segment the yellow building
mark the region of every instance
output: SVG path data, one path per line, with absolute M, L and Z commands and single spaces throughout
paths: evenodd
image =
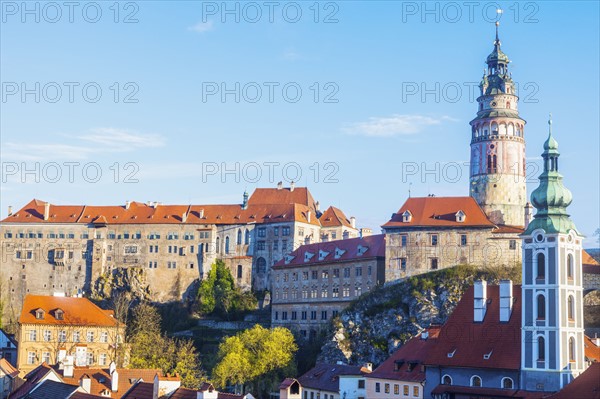
M 60 364 L 79 367 L 84 366 L 108 366 L 122 352 L 120 346 L 123 342 L 125 326 L 115 318 L 112 311 L 101 309 L 86 298 L 76 297 L 26 295 L 18 325 L 18 348 L 17 363 L 20 374 L 24 375 L 45 361 L 49 365 Z

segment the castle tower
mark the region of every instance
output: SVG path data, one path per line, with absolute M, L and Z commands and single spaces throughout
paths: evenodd
M 538 211 L 522 235 L 523 244 L 522 293 L 523 303 L 522 320 L 521 379 L 522 389 L 550 391 L 558 391 L 575 377 L 585 370 L 584 347 L 582 270 L 582 237 L 567 214 L 566 209 L 572 201 L 571 192 L 562 184 L 562 177 L 558 171 L 558 145 L 551 133 L 551 120 L 550 132 L 543 151 L 544 171 L 539 177 L 540 183 L 531 196 L 531 202 Z
M 478 203 L 493 223 L 503 225 L 524 226 L 524 208 L 526 204 L 525 156 L 524 126 L 526 122 L 518 115 L 518 98 L 515 91 L 515 85 L 508 70 L 509 58 L 501 51 L 497 21 L 496 26 L 496 38 L 493 51 L 487 58 L 487 65 L 480 86 L 480 96 L 477 100 L 479 109 L 476 118 L 471 121 L 472 133 L 470 163 L 470 194 Z

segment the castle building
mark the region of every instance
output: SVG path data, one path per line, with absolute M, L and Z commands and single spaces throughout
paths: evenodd
M 112 276 L 117 272 L 129 272 L 127 278 L 133 280 L 156 301 L 178 300 L 192 295 L 195 282 L 207 275 L 216 258 L 222 259 L 230 270 L 237 285 L 244 289 L 267 290 L 271 288 L 271 267 L 291 251 L 303 244 L 320 241 L 322 237 L 352 238 L 359 235 L 352 218 L 347 218 L 341 210 L 331 207 L 323 213 L 307 187 L 283 187 L 281 183 L 275 188 L 259 188 L 250 196 L 245 193 L 241 204 L 204 205 L 168 205 L 127 201 L 123 206 L 56 205 L 34 199 L 0 222 L 0 243 L 3 252 L 0 275 L 8 291 L 7 319 L 16 318 L 26 294 L 52 295 L 56 291 L 72 295 L 84 292 L 111 294 L 106 292 Z
M 518 115 L 518 99 L 511 73 L 508 70 L 509 59 L 501 49 L 501 43 L 498 36 L 498 23 L 496 23 L 496 38 L 494 42 L 494 49 L 486 61 L 487 66 L 480 87 L 481 95 L 477 100 L 479 108 L 476 116 L 470 123 L 472 130 L 470 162 L 470 194 L 477 202 L 495 225 L 524 226 L 524 208 L 526 204 L 526 176 L 524 127 L 526 122 Z
M 272 285 L 271 322 L 273 326 L 286 327 L 297 332 L 302 337 L 311 339 L 315 337 L 318 331 L 328 327 L 334 317 L 360 296 L 383 284 L 385 279 L 385 239 L 383 235 L 370 236 L 303 245 L 290 253 L 273 266 L 274 280 Z
M 566 209 L 572 201 L 572 194 L 563 184 L 558 165 L 559 156 L 558 145 L 552 135 L 550 119 L 550 134 L 544 145 L 543 160 L 544 167 L 539 186 L 532 192 L 531 201 L 537 211 L 532 221 L 523 234 L 523 312 L 521 365 L 524 388 L 530 390 L 558 391 L 587 368 L 584 357 L 582 242 L 583 238 L 568 215 Z
M 434 197 L 409 198 L 382 228 L 386 236 L 387 282 L 437 269 L 463 264 L 503 266 L 513 266 L 521 262 L 521 254 L 516 245 L 522 232 L 530 217 L 531 208 L 526 203 L 524 120 L 518 114 L 518 99 L 512 77 L 508 70 L 509 59 L 501 49 L 497 24 L 493 51 L 486 59 L 487 64 L 481 84 L 477 115 L 471 122 L 471 139 L 469 197 Z

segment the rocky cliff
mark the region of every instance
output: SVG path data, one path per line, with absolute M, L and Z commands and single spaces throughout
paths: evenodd
M 511 278 L 515 284 L 520 283 L 520 264 L 513 267 L 483 269 L 472 266 L 458 266 L 409 278 L 395 284 L 379 288 L 362 296 L 332 321 L 332 331 L 317 361 L 334 363 L 340 361 L 351 364 L 372 363 L 376 366 L 385 360 L 389 355 L 410 338 L 432 324 L 442 324 L 452 312 L 462 295 L 475 279 L 485 279 L 491 284 L 497 284 L 501 278 Z

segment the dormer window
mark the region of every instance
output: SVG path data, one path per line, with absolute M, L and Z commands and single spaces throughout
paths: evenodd
M 491 351 L 489 352 L 484 354 L 483 357 L 484 360 L 489 360 L 491 356 L 493 351 Z
M 45 313 L 43 309 L 37 309 L 35 312 L 36 319 L 40 319 L 38 320 L 44 319 L 44 317 Z
M 335 251 L 335 255 L 333 256 L 337 259 L 339 259 L 346 251 L 342 249 L 336 248 Z
M 402 215 L 402 221 L 403 223 L 407 223 L 411 222 L 412 218 L 412 216 L 411 212 L 407 210 Z
M 309 252 L 305 252 L 304 262 L 306 262 L 310 261 L 310 259 L 314 257 L 314 254 Z
M 465 213 L 461 210 L 460 210 L 455 214 L 456 220 L 456 222 L 461 223 L 463 223 L 464 222 L 466 217 Z
M 365 246 L 358 245 L 357 250 L 357 254 L 358 256 L 362 256 L 368 249 L 368 247 L 363 247 Z
M 329 254 L 331 252 L 325 252 L 327 251 L 320 250 L 319 253 L 319 260 L 321 261 L 325 259 Z
M 54 312 L 54 315 L 57 320 L 63 320 L 64 318 L 64 311 L 60 309 L 56 309 Z
M 448 358 L 452 358 L 454 355 L 456 351 L 456 349 L 453 350 L 447 354 L 447 356 Z

